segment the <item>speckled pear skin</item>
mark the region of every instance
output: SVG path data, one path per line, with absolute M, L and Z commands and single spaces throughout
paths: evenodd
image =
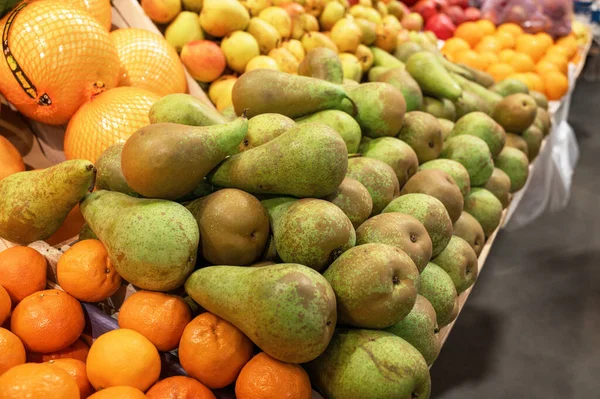
M 209 312 L 213 313 L 233 324 L 246 334 L 258 347 L 271 356 L 282 361 L 292 363 L 301 363 L 313 360 L 323 352 L 329 343 L 335 329 L 337 316 L 335 294 L 326 279 L 319 273 L 303 265 L 289 263 L 258 267 L 214 266 L 198 270 L 189 277 L 185 284 L 185 290 L 192 299 Z
M 121 154 L 121 167 L 127 182 L 132 189 L 146 197 L 152 198 L 175 199 L 191 192 L 214 167 L 228 155 L 235 151 L 246 135 L 249 121 L 243 116 L 230 123 L 210 126 L 198 127 L 167 123 L 153 124 L 143 127 L 133 134 L 126 142 Z
M 551 118 L 547 110 L 542 108 L 538 107 L 535 120 L 534 121 L 534 125 L 540 129 L 543 132 L 544 136 L 549 135 L 552 124 Z
M 92 163 L 86 160 L 70 160 L 42 170 L 18 172 L 0 180 L 0 237 L 18 244 L 26 245 L 34 241 L 46 239 L 57 231 L 71 210 L 93 187 L 96 174 L 96 169 Z
M 340 85 L 316 78 L 289 74 L 282 72 L 266 69 L 257 69 L 246 73 L 237 79 L 232 92 L 232 101 L 237 115 L 241 115 L 243 111 L 247 109 L 247 114 L 250 118 L 257 115 L 267 113 L 278 113 L 294 119 L 316 112 L 328 109 L 342 109 L 344 102 L 348 97 L 344 88 Z
M 477 256 L 467 241 L 455 235 L 451 239 L 447 247 L 439 254 L 432 261 L 446 271 L 451 278 L 454 284 L 458 294 L 462 293 L 474 284 L 478 275 L 478 263 Z
M 346 145 L 338 133 L 327 125 L 318 123 L 309 123 L 295 126 L 276 138 L 263 145 L 232 156 L 215 168 L 209 176 L 209 181 L 216 186 L 235 188 L 255 194 L 289 195 L 301 198 L 320 198 L 335 192 L 345 176 L 348 165 Z
M 478 257 L 479 256 L 485 244 L 485 235 L 483 229 L 477 220 L 467 212 L 463 211 L 460 218 L 453 224 L 453 234 L 467 241 Z
M 134 198 L 121 193 L 99 190 L 87 196 L 80 204 L 80 209 L 87 224 L 105 246 L 111 260 L 120 276 L 134 285 L 143 289 L 158 291 L 169 291 L 181 286 L 192 271 L 195 264 L 199 239 L 198 225 L 192 214 L 182 205 L 167 200 Z
M 359 151 L 363 157 L 378 159 L 389 165 L 394 171 L 398 179 L 399 187 L 402 188 L 407 181 L 418 171 L 418 159 L 416 153 L 408 144 L 394 137 L 384 137 L 362 142 L 359 148 Z
M 442 150 L 444 141 L 443 139 L 441 126 L 437 118 L 427 113 L 419 111 L 413 111 L 406 114 L 405 121 L 397 137 L 412 147 L 417 156 L 419 163 L 423 163 L 438 158 Z
M 473 188 L 470 194 L 465 199 L 465 205 L 464 210 L 473 216 L 478 221 L 482 228 L 486 237 L 489 237 L 498 227 L 501 221 L 503 208 L 501 202 L 492 193 L 485 189 L 481 188 Z
M 487 114 L 482 112 L 473 112 L 465 115 L 458 119 L 455 124 L 449 137 L 454 137 L 465 134 L 475 136 L 485 141 L 488 146 L 493 157 L 497 156 L 505 145 L 506 139 L 506 134 L 503 128 Z
M 391 201 L 399 195 L 399 184 L 394 170 L 384 162 L 377 159 L 364 157 L 352 158 L 348 160 L 348 167 L 347 176 L 356 179 L 367 188 L 372 199 L 373 205 L 371 216 L 379 214 Z
M 474 136 L 465 134 L 447 139 L 444 143 L 444 147 L 439 158 L 451 159 L 461 163 L 467 170 L 469 174 L 471 185 L 476 186 L 485 184 L 492 174 L 494 166 L 494 162 L 488 146 L 482 139 Z
M 346 176 L 336 191 L 336 192 L 324 198 L 326 200 L 331 202 L 342 210 L 350 220 L 355 229 L 368 219 L 373 207 L 373 202 L 368 190 L 359 181 Z
M 325 110 L 297 119 L 296 123 L 302 123 L 317 122 L 326 124 L 336 130 L 344 140 L 347 147 L 348 153 L 356 153 L 358 150 L 362 135 L 360 127 L 354 118 L 345 112 L 337 110 Z
M 525 154 L 527 157 L 529 153 L 529 151 L 527 141 L 523 140 L 525 139 L 519 135 L 518 135 L 511 133 L 507 133 L 506 136 L 507 136 L 506 145 L 508 147 L 515 148 L 519 150 Z
M 544 136 L 544 135 L 541 129 L 534 125 L 532 125 L 522 133 L 522 138 L 526 141 L 528 149 L 528 156 L 530 163 L 538 156 Z
M 427 194 L 415 193 L 400 196 L 390 203 L 383 211 L 383 213 L 394 212 L 398 212 L 408 214 L 414 217 L 421 222 L 429 234 L 432 242 L 432 256 L 439 254 L 447 245 L 452 235 L 452 222 L 445 207 L 441 201 Z
M 385 331 L 357 329 L 340 329 L 335 333 L 326 351 L 319 357 L 305 366 L 313 383 L 323 392 L 328 399 L 429 399 L 431 390 L 431 381 L 427 364 L 422 355 L 411 345 L 400 337 Z
M 304 199 L 293 201 L 286 199 L 269 199 L 261 202 L 269 214 L 278 255 L 285 263 L 299 263 L 321 272 L 343 253 L 354 246 L 356 241 L 356 234 L 351 222 L 341 209 L 327 201 L 315 199 Z
M 511 183 L 510 192 L 513 193 L 524 187 L 527 181 L 529 173 L 529 163 L 528 158 L 522 151 L 509 147 L 505 147 L 495 160 L 496 167 L 504 171 L 509 176 Z
M 420 221 L 410 215 L 397 212 L 391 212 L 374 216 L 365 222 L 356 230 L 357 240 L 357 245 L 361 245 L 369 243 L 381 243 L 394 246 L 405 252 L 412 260 L 420 273 L 424 269 L 431 258 L 432 248 L 432 242 L 427 231 Z
M 127 183 L 123 174 L 121 166 L 121 155 L 125 143 L 121 142 L 113 145 L 107 148 L 96 161 L 97 174 L 96 179 L 96 189 L 115 191 L 123 193 L 133 197 L 140 197 L 140 194 L 136 193 Z
M 248 130 L 246 136 L 239 145 L 238 151 L 241 152 L 260 146 L 268 142 L 284 133 L 295 125 L 294 120 L 283 115 L 277 114 L 269 113 L 255 116 L 248 121 Z
M 377 81 L 389 83 L 401 91 L 405 99 L 407 107 L 406 111 L 408 112 L 421 109 L 423 102 L 423 94 L 418 84 L 404 68 L 393 68 L 377 77 Z
M 321 79 L 336 84 L 343 84 L 343 69 L 341 61 L 337 53 L 329 48 L 322 47 L 318 47 L 307 52 L 306 55 L 298 67 L 298 75 Z
M 419 277 L 419 271 L 410 257 L 402 250 L 394 246 L 378 243 L 368 243 L 350 249 L 333 262 L 329 268 L 325 271 L 324 276 L 330 283 L 336 295 L 338 310 L 338 324 L 343 325 L 364 328 L 372 328 L 376 329 L 385 328 L 395 324 L 405 317 L 411 310 L 416 300 Z
M 425 297 L 431 304 L 434 308 L 436 312 L 437 321 L 440 328 L 450 324 L 456 317 L 455 307 L 457 298 L 457 292 L 454 283 L 448 274 L 442 268 L 435 264 L 430 262 L 421 274 L 421 282 L 419 294 Z
M 357 109 L 357 113 L 354 117 L 361 127 L 363 135 L 373 138 L 391 136 L 396 136 L 402 127 L 406 110 L 406 103 L 401 91 L 388 83 L 380 82 L 371 82 L 353 86 L 345 86 L 349 96 L 354 103 Z
M 527 94 L 521 93 L 516 93 L 505 97 L 495 105 L 491 117 L 497 122 L 507 131 L 519 134 L 528 128 L 535 121 L 538 106 L 535 100 Z
M 464 197 L 470 192 L 470 180 L 468 172 L 464 166 L 458 162 L 450 159 L 436 159 L 425 163 L 420 166 L 418 170 L 437 169 L 445 172 L 451 176 Z
M 511 181 L 509 176 L 505 172 L 498 168 L 494 168 L 493 174 L 483 187 L 484 188 L 489 191 L 500 200 L 503 208 L 508 207 L 509 203 L 509 196 L 511 185 Z
M 226 123 L 225 119 L 220 113 L 203 101 L 191 95 L 182 93 L 174 93 L 164 96 L 153 104 L 149 112 L 149 119 L 152 124 L 159 123 L 174 123 L 192 126 L 207 126 Z
M 420 352 L 426 361 L 428 366 L 432 365 L 438 356 L 441 349 L 441 341 L 439 335 L 439 328 L 437 322 L 435 310 L 429 301 L 421 295 L 418 295 L 414 306 L 410 313 L 402 320 L 393 326 L 385 330 L 404 339 Z
M 446 140 L 449 136 L 454 127 L 454 122 L 447 119 L 441 118 L 437 118 L 439 123 L 440 123 L 443 139 L 444 140 Z

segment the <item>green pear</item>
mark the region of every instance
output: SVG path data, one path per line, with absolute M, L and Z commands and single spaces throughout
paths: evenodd
M 548 110 L 548 100 L 546 96 L 542 93 L 537 91 L 531 91 L 530 90 L 529 95 L 533 97 L 539 107 L 545 110 Z
M 121 155 L 121 166 L 128 185 L 135 191 L 146 197 L 154 198 L 175 199 L 192 191 L 213 168 L 229 154 L 234 153 L 246 135 L 249 123 L 244 115 L 230 123 L 212 126 L 196 127 L 166 123 L 148 125 L 135 132 L 126 142 Z
M 263 204 L 269 213 L 272 228 L 278 255 L 284 262 L 299 263 L 320 271 L 328 266 L 343 253 L 355 245 L 356 237 L 352 223 L 340 208 L 327 201 L 315 199 L 303 199 L 295 201 L 283 201 L 279 198 L 264 200 Z M 324 224 L 328 225 L 327 229 L 319 228 Z
M 537 112 L 537 104 L 533 98 L 527 94 L 517 93 L 506 97 L 496 104 L 491 115 L 493 119 L 501 125 L 506 131 L 519 134 L 526 130 L 535 120 Z
M 478 137 L 466 134 L 451 137 L 444 143 L 444 147 L 440 156 L 442 158 L 451 159 L 460 163 L 466 168 L 469 174 L 471 185 L 475 186 L 485 184 L 492 174 L 494 167 L 494 163 L 487 143 Z
M 373 54 L 370 48 L 363 44 L 359 44 L 355 53 L 355 55 L 359 60 L 361 64 L 362 70 L 364 72 L 368 72 L 371 68 L 373 66 L 374 58 Z
M 499 199 L 495 197 L 492 193 L 485 189 L 481 188 L 473 188 L 470 193 L 465 199 L 464 209 L 478 221 L 482 228 L 486 237 L 488 237 L 499 227 L 502 217 L 502 205 Z
M 419 167 L 419 170 L 437 169 L 447 173 L 454 181 L 458 187 L 463 197 L 467 196 L 470 191 L 470 182 L 469 173 L 463 165 L 450 159 L 434 159 L 436 160 L 429 161 L 423 164 Z
M 69 213 L 86 194 L 93 189 L 96 173 L 96 169 L 92 163 L 86 160 L 69 160 L 45 169 L 39 170 L 14 173 L 0 180 L 0 237 L 18 244 L 26 245 L 34 241 L 46 239 L 53 235 L 59 228 Z
M 183 46 L 189 42 L 197 40 L 203 40 L 204 36 L 198 20 L 198 13 L 187 11 L 182 11 L 168 26 L 165 31 L 165 38 L 169 44 L 170 44 L 175 48 L 178 53 L 182 50 Z
M 239 73 L 244 73 L 247 65 L 249 61 L 260 54 L 260 50 L 259 45 L 254 36 L 247 32 L 241 31 L 236 31 L 223 38 L 221 42 L 221 49 L 226 58 L 227 64 L 231 69 Z
M 423 111 L 437 118 L 443 118 L 453 122 L 456 120 L 456 108 L 454 104 L 450 100 L 446 99 L 438 99 L 430 97 L 423 97 L 423 102 L 422 111 Z
M 534 125 L 532 125 L 523 132 L 521 136 L 527 144 L 529 161 L 532 162 L 536 158 L 539 153 L 544 136 L 544 135 L 541 129 Z
M 389 84 L 381 82 L 371 82 L 361 84 L 357 86 L 350 86 L 346 88 L 346 92 L 354 104 L 357 110 L 355 118 L 361 127 L 363 134 L 373 138 L 397 135 L 401 128 L 404 121 L 404 116 L 406 108 L 406 103 L 401 91 Z
M 446 248 L 431 261 L 436 264 L 447 272 L 454 284 L 458 294 L 462 293 L 474 284 L 478 275 L 478 260 L 476 254 L 468 242 L 454 234 Z
M 412 54 L 406 62 L 406 68 L 409 73 L 417 82 L 421 88 L 424 94 L 436 97 L 446 98 L 452 101 L 458 100 L 462 93 L 462 89 L 453 79 L 446 70 L 440 63 L 434 54 L 424 51 Z
M 331 30 L 331 38 L 341 52 L 355 53 L 361 41 L 362 31 L 352 18 L 343 18 L 337 21 Z
M 370 194 L 366 187 L 357 180 L 346 176 L 335 192 L 324 198 L 340 208 L 347 216 L 355 229 L 368 219 L 372 211 L 373 203 Z
M 386 163 L 394 170 L 399 183 L 401 189 L 409 179 L 417 172 L 418 166 L 418 159 L 416 153 L 408 144 L 394 137 L 383 137 L 362 142 L 358 150 L 364 157 L 377 159 Z
M 273 49 L 278 47 L 281 42 L 281 37 L 278 31 L 270 24 L 259 18 L 255 17 L 250 20 L 246 31 L 251 34 L 256 40 L 259 46 L 260 54 L 268 54 Z
M 342 63 L 344 79 L 348 79 L 353 80 L 359 83 L 362 79 L 363 72 L 361 64 L 359 60 L 354 54 L 346 53 L 340 53 L 339 57 Z
M 192 126 L 207 126 L 226 123 L 225 118 L 208 103 L 188 94 L 180 93 L 173 93 L 162 97 L 153 104 L 149 112 L 149 119 L 152 124 L 159 123 L 174 123 Z
M 345 16 L 346 12 L 346 8 L 339 2 L 335 1 L 331 1 L 326 3 L 319 17 L 319 22 L 320 26 L 323 31 L 328 31 L 332 29 L 335 24 Z
M 84 224 L 81 229 L 78 237 L 79 241 L 87 240 L 88 239 L 93 239 L 98 240 L 98 238 L 94 232 L 91 229 L 87 223 L 84 223 Z
M 121 155 L 125 143 L 121 142 L 113 145 L 107 148 L 96 161 L 96 167 L 97 171 L 96 178 L 96 189 L 114 191 L 123 193 L 133 197 L 140 197 L 127 183 L 123 174 L 121 166 Z
M 479 256 L 485 244 L 485 237 L 483 229 L 477 220 L 467 212 L 463 211 L 460 218 L 453 224 L 453 234 L 465 240 L 472 248 L 477 256 Z
M 454 127 L 455 123 L 447 119 L 441 118 L 437 118 L 440 125 L 442 129 L 442 134 L 444 141 L 449 137 Z
M 400 90 L 404 96 L 407 108 L 407 112 L 416 111 L 421 109 L 423 105 L 423 96 L 420 88 L 418 84 L 404 68 L 393 68 L 381 74 L 376 80 L 382 82 L 388 83 Z
M 389 332 L 373 330 L 351 329 L 337 329 L 326 351 L 315 360 L 305 366 L 313 383 L 330 399 L 408 399 L 412 398 L 429 399 L 431 390 L 431 381 L 427 364 L 418 350 L 401 338 Z
M 495 159 L 495 166 L 505 172 L 509 177 L 511 182 L 510 191 L 512 194 L 524 187 L 527 181 L 529 173 L 529 163 L 528 158 L 522 151 L 509 147 L 505 147 Z
M 440 328 L 449 324 L 457 317 L 457 292 L 454 284 L 451 278 L 445 270 L 433 263 L 429 263 L 420 276 L 420 287 L 419 294 L 426 298 L 431 304 L 435 310 L 438 324 Z
M 418 193 L 409 193 L 401 196 L 393 200 L 383 211 L 383 213 L 396 212 L 404 213 L 412 216 L 421 222 L 427 231 L 432 241 L 432 256 L 437 256 L 446 246 L 450 240 L 452 235 L 452 222 L 443 203 L 436 198 L 426 194 Z
M 398 180 L 393 169 L 384 162 L 377 159 L 362 157 L 348 159 L 348 165 L 347 176 L 356 179 L 366 187 L 372 199 L 373 205 L 371 216 L 378 214 L 399 194 L 399 187 Z
M 369 46 L 373 44 L 377 38 L 376 30 L 377 26 L 376 23 L 363 18 L 355 18 L 355 21 L 361 30 L 361 43 L 367 46 Z
M 320 79 L 302 76 L 295 76 L 273 70 L 259 69 L 244 74 L 238 78 L 233 88 L 232 98 L 236 113 L 241 114 L 246 108 L 249 117 L 265 113 L 278 113 L 289 117 L 293 119 L 327 109 L 338 109 L 346 107 L 349 96 L 341 86 Z
M 342 84 L 344 75 L 343 66 L 337 52 L 325 47 L 318 47 L 307 52 L 305 57 L 299 65 L 298 70 L 298 75 L 316 78 L 328 81 L 332 83 Z
M 498 82 L 489 89 L 503 97 L 518 93 L 529 94 L 529 90 L 526 84 L 520 80 L 512 78 L 508 78 Z
M 548 135 L 552 126 L 552 121 L 548 111 L 540 107 L 538 107 L 536 115 L 536 119 L 534 121 L 534 125 L 543 132 L 544 136 Z
M 284 8 L 272 6 L 264 9 L 258 15 L 259 18 L 262 19 L 274 27 L 279 33 L 282 39 L 287 39 L 291 37 L 292 31 L 292 20 L 290 16 Z
M 333 193 L 338 187 L 345 176 L 348 164 L 346 144 L 338 133 L 327 125 L 319 123 L 297 124 L 278 137 L 261 146 L 237 154 L 225 160 L 210 173 L 209 180 L 212 184 L 222 187 L 237 188 L 255 194 L 270 194 L 320 198 Z
M 105 246 L 110 259 L 119 275 L 126 280 L 139 288 L 156 291 L 169 291 L 181 286 L 192 271 L 195 264 L 199 239 L 199 233 L 196 221 L 190 212 L 182 205 L 167 200 L 134 198 L 121 193 L 99 190 L 87 196 L 80 204 L 80 210 L 87 224 Z
M 493 174 L 483 187 L 484 188 L 489 191 L 500 200 L 503 208 L 508 207 L 510 198 L 509 197 L 510 190 L 511 184 L 510 177 L 504 172 L 500 169 L 494 168 Z
M 517 149 L 522 152 L 527 156 L 528 156 L 529 151 L 527 142 L 524 138 L 519 135 L 518 135 L 511 133 L 507 133 L 506 136 L 506 146 L 509 147 Z
M 461 71 L 465 71 L 468 73 L 462 76 L 486 88 L 491 88 L 495 82 L 493 76 L 488 73 L 478 69 L 472 67 L 465 64 L 455 64 L 447 60 L 444 61 L 459 67 Z M 439 57 L 443 59 L 445 57 Z
M 439 336 L 439 329 L 435 310 L 429 301 L 421 295 L 418 295 L 414 306 L 410 313 L 402 320 L 393 326 L 385 330 L 405 340 L 421 353 L 428 365 L 431 366 L 438 356 L 441 349 L 441 340 Z
M 185 284 L 185 290 L 190 297 L 203 308 L 233 324 L 245 334 L 261 349 L 269 355 L 283 362 L 296 363 L 308 362 L 321 355 L 329 343 L 334 332 L 336 323 L 336 301 L 334 292 L 325 278 L 317 272 L 303 265 L 289 263 L 258 267 L 214 266 L 198 270 L 189 277 Z
M 257 16 L 260 12 L 268 7 L 272 6 L 272 0 L 240 0 L 240 4 L 241 2 L 248 10 L 252 16 Z
M 200 16 L 200 23 L 203 30 L 212 36 L 217 37 L 224 37 L 233 32 L 245 30 L 250 20 L 250 16 L 247 10 L 241 3 L 236 0 L 204 0 Z
M 331 50 L 337 53 L 340 51 L 337 46 L 329 37 L 322 33 L 317 31 L 309 31 L 302 36 L 301 41 L 304 47 L 306 54 L 312 50 L 323 47 Z
M 383 23 L 381 15 L 377 10 L 373 8 L 372 3 L 367 6 L 359 5 L 355 5 L 351 7 L 349 11 L 351 15 L 355 18 L 363 18 L 368 20 L 378 25 Z
M 182 4 L 184 9 L 188 11 L 191 11 L 197 14 L 201 12 L 203 4 L 203 0 L 182 0 Z
M 283 115 L 271 113 L 264 114 L 258 115 L 250 119 L 248 123 L 248 130 L 245 138 L 240 144 L 238 149 L 241 152 L 263 145 L 281 135 L 296 125 L 296 123 L 291 119 Z
M 336 295 L 338 311 L 338 324 L 364 328 L 387 328 L 402 320 L 411 310 L 416 300 L 419 277 L 419 272 L 411 258 L 399 248 L 385 244 L 377 243 L 369 243 L 350 249 L 337 258 L 325 272 L 324 277 L 329 281 Z
M 413 148 L 417 156 L 419 163 L 423 163 L 438 158 L 440 155 L 444 144 L 440 125 L 437 119 L 433 116 L 424 112 L 418 111 L 413 111 L 406 114 L 403 126 L 399 132 L 398 137 Z
M 407 62 L 411 55 L 423 51 L 423 49 L 418 43 L 411 41 L 407 41 L 397 45 L 394 55 L 396 58 L 403 62 Z
M 361 245 L 369 243 L 378 243 L 387 244 L 398 248 L 405 252 L 412 260 L 420 273 L 430 260 L 432 252 L 432 241 L 427 231 L 421 222 L 411 215 L 397 212 L 391 212 L 374 216 L 360 225 L 356 231 L 357 241 L 357 245 Z
M 477 112 L 481 112 L 487 114 L 491 114 L 491 107 L 482 99 L 477 95 L 468 90 L 463 90 L 463 93 L 459 99 L 454 102 L 455 107 L 456 111 L 456 117 L 459 118 L 470 113 Z
M 379 78 L 389 71 L 396 68 L 389 67 L 376 66 L 372 66 L 370 70 L 368 72 L 368 81 L 373 82 L 379 81 Z M 398 69 L 403 69 L 401 68 L 397 68 Z
M 373 53 L 374 59 L 374 66 L 379 66 L 393 68 L 405 68 L 405 64 L 384 50 L 374 46 L 370 48 Z
M 488 89 L 477 83 L 463 77 L 458 74 L 454 73 L 449 73 L 453 79 L 463 90 L 467 90 L 477 95 L 487 103 L 492 110 L 498 102 L 502 100 L 502 96 Z
M 497 156 L 505 145 L 506 139 L 506 134 L 503 128 L 488 115 L 482 112 L 473 112 L 463 116 L 459 119 L 456 122 L 449 137 L 453 137 L 465 134 L 475 136 L 485 141 L 488 146 L 493 157 Z
M 325 110 L 295 120 L 298 124 L 311 123 L 315 122 L 322 123 L 329 126 L 337 131 L 345 142 L 349 154 L 358 152 L 361 139 L 361 130 L 359 125 L 351 116 L 344 112 L 337 110 Z

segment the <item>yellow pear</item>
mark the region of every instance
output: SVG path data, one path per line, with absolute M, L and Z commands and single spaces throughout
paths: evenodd
M 156 23 L 165 24 L 171 22 L 181 11 L 181 0 L 142 0 L 141 5 L 145 13 L 150 19 Z
M 339 50 L 336 44 L 328 37 L 324 34 L 320 32 L 308 32 L 303 35 L 301 41 L 306 53 L 313 49 L 320 47 L 325 47 L 330 49 L 338 53 Z
M 249 22 L 250 18 L 248 11 L 243 5 L 236 0 L 204 0 L 203 7 L 200 16 L 200 23 L 204 31 L 215 37 L 223 37 L 235 31 L 241 30 L 245 30 Z
M 267 54 L 272 49 L 278 47 L 281 41 L 281 37 L 276 29 L 271 25 L 265 21 L 254 16 L 250 21 L 247 30 L 256 40 L 258 43 L 261 54 Z
M 322 12 L 325 5 L 325 1 L 323 0 L 305 0 L 304 9 L 305 7 L 306 12 L 313 16 L 318 17 Z
M 279 47 L 270 51 L 268 56 L 275 60 L 279 67 L 281 71 L 292 74 L 297 74 L 299 62 L 293 54 L 287 49 L 283 47 Z
M 358 4 L 364 6 L 364 7 L 373 8 L 373 4 L 372 0 L 359 0 Z
M 353 19 L 347 18 L 343 18 L 335 24 L 331 31 L 331 38 L 338 48 L 340 52 L 347 52 L 352 53 L 356 52 L 358 46 L 361 42 L 362 31 Z
M 211 83 L 209 89 L 208 94 L 211 101 L 216 105 L 219 99 L 219 98 L 231 92 L 234 85 L 237 79 L 234 75 L 224 75 L 219 78 Z
M 361 43 L 367 45 L 367 46 L 372 45 L 375 41 L 377 37 L 376 33 L 377 25 L 373 22 L 363 18 L 355 18 L 355 22 L 360 28 L 362 33 L 361 38 Z
M 387 6 L 384 2 L 377 2 L 377 4 L 376 8 L 380 15 L 383 17 L 387 16 L 389 14 Z
M 223 39 L 221 43 L 221 48 L 227 61 L 227 65 L 233 70 L 239 73 L 243 73 L 245 71 L 246 65 L 250 60 L 260 54 L 259 45 L 255 38 L 249 33 L 242 31 L 236 31 Z
M 246 72 L 256 69 L 270 69 L 279 71 L 280 69 L 275 59 L 271 57 L 264 55 L 259 55 L 250 60 L 246 66 Z
M 321 29 L 326 30 L 331 30 L 337 21 L 341 20 L 345 15 L 346 11 L 345 7 L 341 4 L 335 1 L 331 1 L 326 4 L 319 18 Z
M 396 27 L 392 21 L 386 24 L 382 24 L 377 27 L 377 38 L 374 45 L 388 52 L 394 52 L 396 48 L 397 44 L 397 38 L 402 28 Z
M 293 54 L 296 59 L 300 62 L 304 59 L 305 55 L 305 51 L 303 46 L 301 42 L 298 40 L 292 39 L 283 43 L 283 47 L 285 48 Z
M 318 31 L 320 30 L 320 26 L 317 18 L 311 14 L 305 13 L 306 14 L 302 14 L 301 18 L 303 27 L 303 33 L 306 32 Z
M 367 72 L 372 66 L 374 61 L 374 57 L 373 53 L 369 47 L 361 43 L 357 48 L 355 55 L 358 59 L 361 64 L 363 72 Z
M 378 11 L 372 8 L 369 8 L 359 4 L 350 7 L 350 13 L 353 17 L 358 18 L 363 18 L 375 23 L 379 25 L 382 21 L 382 18 Z
M 260 12 L 258 17 L 272 25 L 279 33 L 282 38 L 286 39 L 290 37 L 292 32 L 292 20 L 289 14 L 283 8 L 277 7 L 268 7 Z
M 384 25 L 388 25 L 393 27 L 397 29 L 399 32 L 402 28 L 402 25 L 395 15 L 388 15 L 384 17 L 383 16 L 382 22 Z
M 273 5 L 272 0 L 241 0 L 240 2 L 245 6 L 252 16 L 256 16 L 263 10 Z
M 350 79 L 359 82 L 361 81 L 363 72 L 362 66 L 358 58 L 354 54 L 346 53 L 340 53 L 339 56 L 343 69 L 343 75 L 345 79 Z

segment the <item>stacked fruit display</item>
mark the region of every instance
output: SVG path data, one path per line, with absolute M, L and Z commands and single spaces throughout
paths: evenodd
M 481 15 L 479 9 L 469 6 L 468 0 L 420 0 L 417 2 L 410 0 L 405 3 L 414 3 L 411 9 L 421 15 L 425 21 L 425 29 L 434 32 L 438 38 L 444 40 L 452 37 L 457 26 L 467 21 L 476 21 L 480 19 Z

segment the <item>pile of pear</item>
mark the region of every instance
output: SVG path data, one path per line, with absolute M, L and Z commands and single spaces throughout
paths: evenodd
M 159 99 L 150 109 L 151 124 L 138 130 L 126 141 L 108 148 L 95 163 L 73 159 L 43 170 L 17 173 L 0 181 L 0 237 L 23 245 L 50 237 L 78 202 L 86 224 L 79 239 L 94 237 L 102 241 L 120 277 L 138 288 L 175 293 L 182 288 L 198 305 L 237 326 L 262 350 L 278 360 L 305 365 L 315 386 L 330 399 L 429 398 L 431 383 L 428 368 L 440 353 L 440 329 L 452 323 L 459 313 L 459 295 L 476 283 L 479 257 L 486 241 L 498 227 L 512 194 L 526 185 L 530 160 L 534 159 L 551 125 L 543 98 L 510 79 L 491 87 L 487 75 L 445 61 L 437 52 L 414 43 L 400 52 L 404 60 L 382 52 L 370 83 L 339 84 L 343 68 L 339 55 L 324 47 L 308 52 L 299 75 L 261 68 L 242 75 L 233 86 L 234 115 L 224 115 L 192 96 L 176 93 Z

